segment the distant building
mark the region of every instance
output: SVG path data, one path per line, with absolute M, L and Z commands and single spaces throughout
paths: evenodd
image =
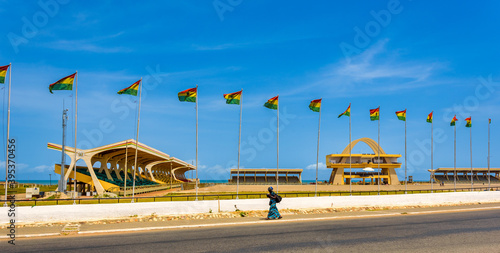
M 326 156 L 326 162 L 327 168 L 331 168 L 332 172 L 329 181 L 330 184 L 340 185 L 349 184 L 350 180 L 360 179 L 365 184 L 378 184 L 379 179 L 381 184 L 396 185 L 400 184 L 396 173 L 396 169 L 401 167 L 401 163 L 397 162 L 401 155 L 399 154 L 386 154 L 380 146 L 380 160 L 378 160 L 378 153 L 379 147 L 376 141 L 369 138 L 362 138 L 352 142 L 352 143 L 345 148 L 341 154 L 331 154 Z M 364 142 L 373 150 L 374 154 L 351 154 L 351 162 L 350 161 L 350 150 L 360 142 Z M 350 174 L 349 171 L 351 164 L 351 168 L 357 169 Z M 379 163 L 380 165 L 380 176 L 379 178 L 378 171 Z M 360 169 L 365 169 L 362 171 L 358 170 Z
M 254 184 L 263 183 L 276 183 L 277 169 L 239 169 L 239 182 L 242 183 Z M 301 169 L 279 169 L 278 173 L 279 183 L 302 183 L 301 174 L 303 170 Z M 231 177 L 229 180 L 230 183 L 236 183 L 238 175 L 238 169 L 231 169 Z
M 456 182 L 459 184 L 471 184 L 471 168 L 456 168 L 456 170 L 453 168 L 439 168 L 432 170 L 428 170 L 431 174 L 431 178 L 435 180 L 435 182 L 442 183 L 452 184 L 455 182 L 454 175 L 455 170 L 456 172 Z M 473 168 L 472 173 L 472 179 L 473 183 L 478 184 L 488 183 L 488 168 Z M 500 183 L 500 168 L 490 168 L 489 172 L 490 174 L 490 182 L 496 184 Z

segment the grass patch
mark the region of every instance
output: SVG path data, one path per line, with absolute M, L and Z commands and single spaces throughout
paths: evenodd
M 17 194 L 26 193 L 26 188 L 33 188 L 34 186 L 35 185 L 31 185 L 23 184 L 24 185 L 19 185 L 19 187 L 15 188 L 8 188 L 7 191 L 8 194 Z M 57 189 L 57 185 L 50 185 L 52 186 L 46 185 L 40 185 L 36 186 L 38 187 L 40 192 L 45 192 L 54 191 Z M 4 196 L 5 190 L 4 185 L 1 185 L 0 188 L 0 196 Z

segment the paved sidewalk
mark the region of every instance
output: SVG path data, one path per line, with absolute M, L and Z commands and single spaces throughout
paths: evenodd
M 345 210 L 341 212 L 320 209 L 316 211 L 324 213 L 304 214 L 287 214 L 287 210 L 282 210 L 283 219 L 269 221 L 264 219 L 265 215 L 261 217 L 246 217 L 214 218 L 204 219 L 202 215 L 198 216 L 178 216 L 179 219 L 173 220 L 166 220 L 166 217 L 131 217 L 127 219 L 113 220 L 85 223 L 83 222 L 70 224 L 79 226 L 79 231 L 74 231 L 61 235 L 61 232 L 67 224 L 56 224 L 22 225 L 16 228 L 16 238 L 57 236 L 74 236 L 89 235 L 103 233 L 115 233 L 138 232 L 142 231 L 182 229 L 200 227 L 223 226 L 244 225 L 261 224 L 277 222 L 305 222 L 313 220 L 330 219 L 354 219 L 387 216 L 406 215 L 416 215 L 420 214 L 441 212 L 443 213 L 452 212 L 482 210 L 487 209 L 500 209 L 500 203 L 491 203 L 489 204 L 467 205 L 432 207 L 418 208 L 388 209 L 365 211 L 351 211 Z M 5 240 L 8 238 L 4 235 L 0 235 L 0 240 Z M 234 216 L 234 213 L 226 213 L 225 216 Z

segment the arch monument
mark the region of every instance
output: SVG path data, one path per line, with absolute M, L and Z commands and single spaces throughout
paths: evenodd
M 395 185 L 399 185 L 400 182 L 396 173 L 396 169 L 401 167 L 401 163 L 397 160 L 402 156 L 399 154 L 386 154 L 384 150 L 373 140 L 369 138 L 361 138 L 351 142 L 343 151 L 341 154 L 331 154 L 326 156 L 326 162 L 327 168 L 331 168 L 332 172 L 329 181 L 330 184 L 339 185 L 349 184 L 351 180 L 356 180 L 363 184 L 378 184 L 379 180 L 381 184 Z M 369 146 L 373 152 L 369 154 L 352 154 L 352 150 L 358 142 L 363 142 Z

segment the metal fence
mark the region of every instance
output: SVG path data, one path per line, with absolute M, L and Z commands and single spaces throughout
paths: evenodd
M 76 203 L 79 204 L 94 204 L 117 203 L 129 203 L 133 200 L 135 202 L 153 202 L 176 201 L 195 201 L 196 199 L 201 200 L 217 200 L 234 199 L 238 196 L 239 199 L 252 199 L 267 198 L 267 193 L 241 193 L 237 195 L 235 194 L 218 194 L 190 195 L 175 195 L 155 197 L 142 197 L 102 198 L 89 198 L 67 199 L 51 199 L 17 200 L 15 201 L 17 205 L 27 206 L 48 205 L 64 205 Z M 343 191 L 329 192 L 318 192 L 316 196 L 322 197 L 327 196 L 347 196 L 351 195 L 355 196 L 364 195 L 388 195 L 405 194 L 405 190 L 393 190 L 389 191 L 353 191 L 352 193 Z M 455 192 L 453 191 L 462 192 L 471 191 L 471 188 L 456 188 L 456 190 L 452 188 L 442 189 L 436 189 L 408 190 L 407 193 L 412 194 L 430 193 Z M 315 192 L 279 192 L 279 195 L 284 198 L 291 197 L 315 197 Z M 489 190 L 494 191 L 499 191 L 500 187 L 476 187 L 473 191 L 485 191 Z

